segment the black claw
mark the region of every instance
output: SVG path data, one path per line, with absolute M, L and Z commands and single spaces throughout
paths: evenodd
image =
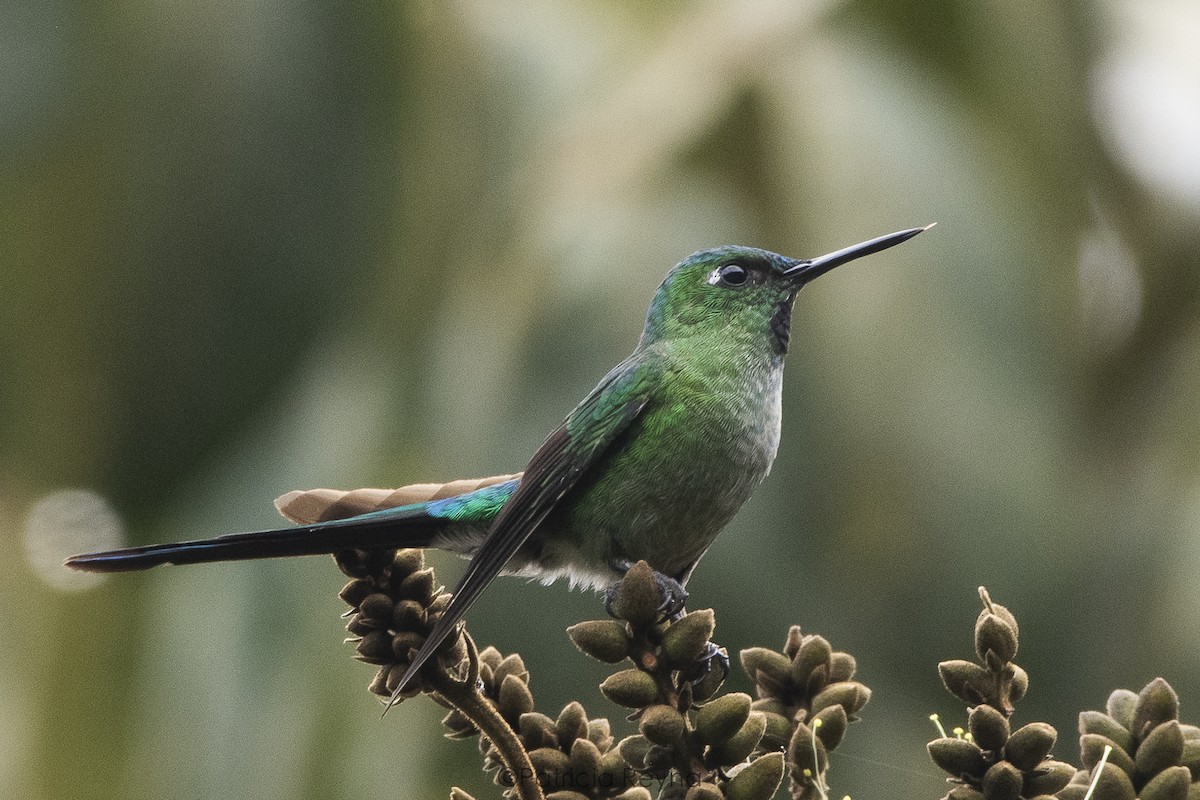
M 692 684 L 696 684 L 704 680 L 714 667 L 719 668 L 722 674 L 722 681 L 728 678 L 730 671 L 730 659 L 726 650 L 710 641 L 706 646 L 705 652 L 699 657 L 692 668 L 681 671 L 680 677 Z
M 612 584 L 605 590 L 603 603 L 605 611 L 611 618 L 617 619 L 618 617 L 613 608 L 613 605 L 619 592 L 621 582 L 617 581 Z
M 663 574 L 655 571 L 654 575 L 656 583 L 662 592 L 664 599 L 658 610 L 664 621 L 675 621 L 682 617 L 688 596 L 687 592 L 678 581 Z

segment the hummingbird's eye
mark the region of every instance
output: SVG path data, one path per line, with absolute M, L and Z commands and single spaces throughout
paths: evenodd
M 717 269 L 710 280 L 710 283 L 718 283 L 728 286 L 741 286 L 747 282 L 749 275 L 748 271 L 741 265 L 735 263 L 733 264 L 728 264 Z

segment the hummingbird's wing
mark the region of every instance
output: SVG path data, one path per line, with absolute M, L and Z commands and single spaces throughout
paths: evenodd
M 452 602 L 430 632 L 393 693 L 389 707 L 452 631 L 462 616 L 564 496 L 611 447 L 648 404 L 653 383 L 647 370 L 636 362 L 628 361 L 613 369 L 557 429 L 552 432 L 531 459 L 516 490 L 501 509 L 454 591 Z

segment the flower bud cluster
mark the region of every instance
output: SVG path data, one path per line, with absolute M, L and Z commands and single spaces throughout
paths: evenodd
M 1106 712 L 1084 711 L 1079 718 L 1081 759 L 1085 769 L 1076 772 L 1068 785 L 1055 795 L 1061 800 L 1082 800 L 1094 779 L 1093 800 L 1193 800 L 1200 797 L 1200 726 L 1179 723 L 1179 700 L 1172 687 L 1162 678 L 1156 678 L 1138 693 L 1126 690 L 1115 690 L 1108 699 Z
M 842 740 L 849 724 L 869 701 L 872 691 L 855 679 L 856 661 L 849 653 L 833 651 L 829 641 L 818 635 L 804 635 L 798 626 L 793 626 L 789 631 L 782 653 L 761 647 L 742 650 L 740 657 L 744 671 L 754 681 L 758 698 L 751 705 L 752 710 L 764 718 L 765 732 L 757 748 L 764 753 L 785 749 L 793 797 L 808 799 L 820 796 L 828 764 L 828 755 Z
M 1023 697 L 1028 685 L 1027 673 L 1011 661 L 1018 649 L 1019 629 L 1015 618 L 1007 608 L 992 601 L 982 586 L 979 591 L 984 606 L 975 623 L 975 651 L 981 663 L 960 660 L 941 662 L 939 671 L 946 688 L 969 705 L 968 730 L 961 736 L 944 736 L 929 743 L 928 750 L 933 761 L 951 776 L 950 781 L 959 784 L 946 795 L 946 800 L 1014 800 L 1052 796 L 1066 785 L 1076 770 L 1070 765 L 1049 758 L 1057 738 L 1057 731 L 1047 723 L 1034 722 L 1012 731 L 1009 719 L 1015 703 Z
M 547 797 L 557 800 L 600 799 L 643 800 L 639 793 L 628 794 L 636 779 L 615 748 L 608 721 L 604 719 L 589 720 L 583 706 L 576 702 L 568 703 L 555 720 L 534 710 L 534 699 L 528 687 L 529 675 L 520 656 L 515 654 L 504 657 L 492 646 L 479 651 L 479 668 L 482 691 L 517 735 L 529 756 L 535 773 Z M 498 785 L 511 786 L 511 776 L 506 774 L 499 752 L 486 737 L 481 736 L 479 745 L 485 761 L 485 770 L 492 772 Z M 467 738 L 480 733 L 461 711 L 450 705 L 451 710 L 443 720 L 449 739 Z M 434 694 L 434 699 L 448 706 L 444 700 Z
M 717 695 L 725 679 L 727 662 L 711 641 L 715 620 L 712 610 L 698 610 L 674 619 L 663 619 L 664 592 L 649 566 L 642 561 L 627 572 L 614 597 L 611 608 L 616 619 L 588 621 L 571 627 L 567 633 L 582 652 L 610 665 L 630 661 L 632 665 L 609 676 L 599 688 L 610 701 L 630 709 L 639 725 L 638 733 L 623 739 L 615 748 L 630 771 L 667 783 L 661 797 L 685 800 L 769 800 L 777 790 L 785 769 L 781 752 L 752 759 L 766 731 L 766 715 L 751 709 L 752 699 L 746 694 Z
M 337 553 L 334 558 L 342 572 L 352 579 L 340 592 L 340 596 L 352 609 L 346 626 L 351 635 L 348 641 L 356 645 L 356 659 L 380 667 L 368 690 L 382 698 L 390 697 L 434 624 L 448 606 L 451 596 L 435 584 L 433 571 L 425 567 L 422 550 L 405 549 L 397 551 L 348 550 Z M 462 635 L 449 636 L 439 652 L 439 658 L 431 661 L 433 669 L 445 669 L 445 663 L 456 664 L 466 659 L 467 651 Z M 416 674 L 402 693 L 401 699 L 413 696 L 425 690 L 421 674 Z

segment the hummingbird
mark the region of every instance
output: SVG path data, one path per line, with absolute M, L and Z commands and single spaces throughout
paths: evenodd
M 155 566 L 333 553 L 350 549 L 439 548 L 471 559 L 451 602 L 413 658 L 393 696 L 394 701 L 494 578 L 506 574 L 600 590 L 613 586 L 634 563 L 643 559 L 652 567 L 671 612 L 679 612 L 686 601 L 685 583 L 712 542 L 770 471 L 780 441 L 782 368 L 788 351 L 792 310 L 800 288 L 837 266 L 901 243 L 930 228 L 931 224 L 878 237 L 811 259 L 794 259 L 753 247 L 726 245 L 696 252 L 671 269 L 652 298 L 640 339 L 631 355 L 607 373 L 534 453 L 523 472 L 481 479 L 342 492 L 322 489 L 292 492 L 275 501 L 279 511 L 300 526 L 77 555 L 66 559 L 68 568 L 96 572 L 139 570 Z

